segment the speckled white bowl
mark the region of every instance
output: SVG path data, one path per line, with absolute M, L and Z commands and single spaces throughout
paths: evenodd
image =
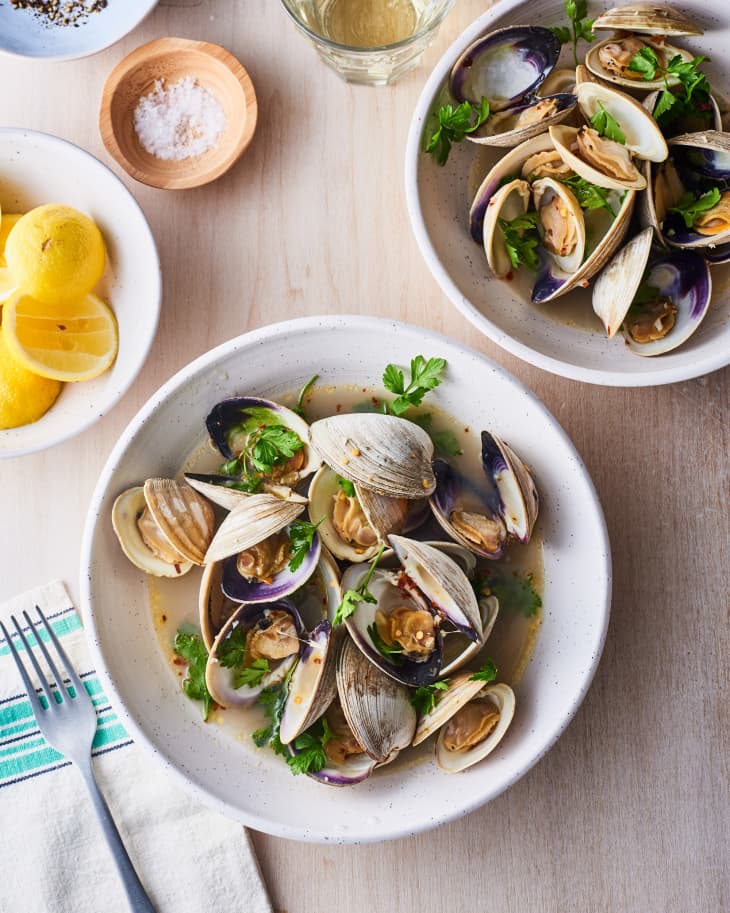
M 448 78 L 451 67 L 464 50 L 481 34 L 513 24 L 565 25 L 563 0 L 502 0 L 488 10 L 457 38 L 435 67 L 422 92 L 414 112 L 406 150 L 405 177 L 407 204 L 414 233 L 427 265 L 441 288 L 467 319 L 508 352 L 544 369 L 579 381 L 616 386 L 656 385 L 700 376 L 730 363 L 730 296 L 727 291 L 730 267 L 713 268 L 714 300 L 702 324 L 689 341 L 677 349 L 661 357 L 643 357 L 630 353 L 621 336 L 608 340 L 600 322 L 592 312 L 589 292 L 574 292 L 550 304 L 535 307 L 514 293 L 514 284 L 498 280 L 490 274 L 483 251 L 468 234 L 468 212 L 472 197 L 469 176 L 476 146 L 466 141 L 453 148 L 446 166 L 441 168 L 421 150 L 424 124 Z M 705 28 L 705 36 L 676 42 L 712 59 L 704 66 L 714 86 L 719 86 L 723 98 L 730 92 L 730 57 L 725 53 L 730 39 L 730 16 L 724 0 L 685 0 L 680 9 Z M 613 0 L 592 2 L 588 5 L 591 17 L 616 4 Z M 569 66 L 573 56 L 567 47 L 558 65 Z M 581 41 L 579 54 L 587 45 Z
M 583 463 L 558 423 L 532 393 L 501 368 L 479 354 L 432 332 L 376 318 L 325 317 L 296 320 L 267 327 L 227 342 L 184 368 L 150 399 L 124 432 L 101 474 L 90 507 L 82 546 L 81 583 L 83 617 L 98 671 L 132 735 L 191 790 L 215 808 L 249 826 L 283 837 L 312 841 L 365 842 L 407 836 L 464 815 L 500 793 L 524 774 L 552 745 L 572 718 L 590 683 L 602 649 L 609 614 L 611 565 L 603 513 Z M 516 691 L 519 710 L 504 741 L 487 762 L 457 776 L 440 773 L 431 759 L 415 765 L 395 761 L 358 786 L 341 789 L 322 786 L 303 776 L 294 778 L 280 759 L 203 723 L 198 706 L 187 699 L 164 661 L 154 633 L 144 576 L 122 556 L 110 523 L 111 502 L 120 491 L 148 477 L 173 473 L 202 436 L 206 413 L 218 400 L 242 392 L 275 396 L 295 390 L 315 372 L 327 384 L 377 385 L 386 362 L 405 364 L 418 353 L 448 359 L 448 378 L 431 396 L 436 403 L 474 428 L 488 427 L 509 442 L 533 467 L 542 501 L 538 527 L 544 541 L 544 620 L 533 659 Z
M 46 203 L 61 203 L 75 207 L 93 218 L 102 230 L 107 248 L 107 265 L 101 281 L 95 290 L 115 311 L 119 332 L 119 348 L 116 360 L 109 370 L 93 380 L 65 385 L 55 404 L 36 422 L 12 429 L 0 430 L 0 458 L 15 457 L 49 448 L 81 432 L 109 411 L 125 393 L 142 368 L 156 333 L 161 302 L 161 273 L 155 241 L 142 210 L 124 184 L 101 162 L 78 146 L 52 135 L 12 127 L 0 129 L 0 205 L 5 213 L 22 212 Z

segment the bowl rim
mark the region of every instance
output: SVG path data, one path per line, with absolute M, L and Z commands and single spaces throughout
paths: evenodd
M 458 819 L 493 799 L 520 779 L 550 750 L 574 717 L 592 682 L 604 648 L 610 615 L 612 583 L 612 560 L 605 517 L 592 479 L 574 444 L 558 421 L 536 395 L 511 373 L 478 351 L 429 329 L 385 318 L 356 315 L 324 315 L 292 319 L 262 327 L 228 340 L 200 356 L 179 370 L 148 399 L 121 434 L 102 470 L 89 503 L 82 539 L 79 571 L 81 611 L 88 642 L 97 673 L 107 694 L 131 736 L 162 764 L 183 789 L 217 811 L 251 828 L 280 837 L 315 843 L 369 843 L 402 838 Z M 436 346 L 445 343 L 485 362 L 491 370 L 514 387 L 518 394 L 526 396 L 545 416 L 572 455 L 586 485 L 590 503 L 586 505 L 595 521 L 600 541 L 596 543 L 602 565 L 603 591 L 588 663 L 579 672 L 580 685 L 572 695 L 566 711 L 551 727 L 548 739 L 537 754 L 512 774 L 504 784 L 455 809 L 444 808 L 414 829 L 405 821 L 384 834 L 379 831 L 350 836 L 312 829 L 303 833 L 298 827 L 271 821 L 257 814 L 225 802 L 185 776 L 181 769 L 159 751 L 145 732 L 128 711 L 105 662 L 93 606 L 90 566 L 97 525 L 102 521 L 101 506 L 111 479 L 135 436 L 160 406 L 195 376 L 214 367 L 219 359 L 277 337 L 317 330 L 345 329 L 364 328 L 418 334 L 427 342 Z
M 100 44 L 92 46 L 89 50 L 80 52 L 54 53 L 44 53 L 38 54 L 24 53 L 4 47 L 0 47 L 0 53 L 12 57 L 24 59 L 60 62 L 81 59 L 100 53 L 118 42 L 140 25 L 143 20 L 148 17 L 158 4 L 158 0 L 146 0 L 146 6 L 141 8 L 138 17 L 124 31 L 109 38 L 102 38 Z
M 46 132 L 18 127 L 0 127 L 0 141 L 4 138 L 19 138 L 34 137 L 51 144 L 69 147 L 83 159 L 90 160 L 94 166 L 99 166 L 126 196 L 141 218 L 141 226 L 146 233 L 153 256 L 155 268 L 152 274 L 155 287 L 152 291 L 152 305 L 155 311 L 150 334 L 143 347 L 137 350 L 137 366 L 118 388 L 106 404 L 89 411 L 89 415 L 73 428 L 48 442 L 31 446 L 22 446 L 12 450 L 0 451 L 0 459 L 19 457 L 43 451 L 69 440 L 87 429 L 114 408 L 136 380 L 146 361 L 157 334 L 160 318 L 162 298 L 162 271 L 158 248 L 148 220 L 141 206 L 124 182 L 101 160 L 80 146 L 70 141 Z
M 692 379 L 730 365 L 730 347 L 700 361 L 689 361 L 684 365 L 660 368 L 650 373 L 629 370 L 621 371 L 579 366 L 543 353 L 507 334 L 462 293 L 442 263 L 429 235 L 419 197 L 419 172 L 425 163 L 421 148 L 422 132 L 437 93 L 454 63 L 469 45 L 500 20 L 505 20 L 516 8 L 525 6 L 528 0 L 501 0 L 483 13 L 462 32 L 443 53 L 423 86 L 413 113 L 406 142 L 404 176 L 406 203 L 411 227 L 421 254 L 438 285 L 454 306 L 482 333 L 508 352 L 526 362 L 554 374 L 576 381 L 604 386 L 627 387 L 655 386 Z M 521 24 L 516 19 L 512 25 Z
M 249 73 L 235 55 L 222 46 L 212 42 L 164 35 L 136 47 L 113 67 L 103 84 L 98 115 L 98 129 L 106 151 L 125 172 L 140 183 L 159 189 L 179 190 L 203 186 L 219 178 L 233 166 L 249 146 L 255 133 L 258 117 L 258 105 L 254 85 Z M 156 59 L 178 51 L 186 51 L 211 59 L 224 66 L 237 82 L 242 94 L 245 113 L 245 124 L 241 134 L 218 165 L 214 168 L 200 172 L 194 166 L 201 156 L 179 161 L 179 173 L 159 177 L 134 165 L 123 152 L 117 138 L 112 111 L 117 93 L 125 79 L 137 68 L 151 63 Z

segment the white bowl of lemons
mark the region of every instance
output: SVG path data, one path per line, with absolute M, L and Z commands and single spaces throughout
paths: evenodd
M 109 169 L 85 151 L 54 136 L 14 128 L 0 128 L 0 430 L 0 457 L 18 456 L 50 447 L 78 433 L 105 414 L 128 389 L 143 365 L 155 335 L 161 300 L 160 265 L 155 243 L 143 213 L 128 190 Z

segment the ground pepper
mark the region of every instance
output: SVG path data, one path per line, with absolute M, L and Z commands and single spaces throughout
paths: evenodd
M 49 25 L 58 26 L 79 26 L 92 14 L 100 12 L 108 6 L 108 0 L 11 0 L 12 7 L 17 10 L 28 10 L 35 14 L 36 18 L 43 20 Z

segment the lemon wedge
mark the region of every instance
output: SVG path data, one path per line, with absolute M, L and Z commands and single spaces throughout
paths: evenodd
M 91 291 L 102 276 L 106 258 L 104 241 L 99 229 L 89 217 L 71 207 L 57 204 L 49 204 L 35 208 L 21 217 L 10 230 L 5 247 L 5 258 L 18 287 L 37 300 L 49 305 L 79 299 Z
M 92 379 L 105 371 L 114 361 L 118 347 L 118 330 L 114 314 L 102 300 L 91 293 L 70 302 L 47 304 L 39 301 L 22 291 L 17 291 L 5 301 L 2 313 L 2 337 L 11 355 L 27 369 L 43 377 L 72 382 Z

